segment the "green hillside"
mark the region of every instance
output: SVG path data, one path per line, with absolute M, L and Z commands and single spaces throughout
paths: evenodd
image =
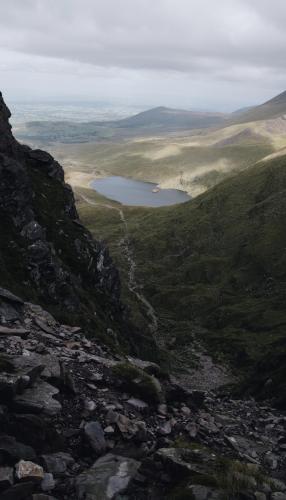
M 194 332 L 215 356 L 230 363 L 233 369 L 243 375 L 250 373 L 254 365 L 265 358 L 272 361 L 278 353 L 286 352 L 285 332 L 286 318 L 285 302 L 286 282 L 286 237 L 285 228 L 286 206 L 286 156 L 269 162 L 261 163 L 229 179 L 190 202 L 175 207 L 156 209 L 124 208 L 137 265 L 137 278 L 144 286 L 144 292 L 155 309 L 159 318 L 158 338 L 163 338 L 170 351 L 187 353 Z M 96 208 L 80 205 L 81 218 L 88 224 L 95 234 L 104 237 L 116 247 L 116 237 L 123 237 L 119 234 L 120 220 L 116 223 L 114 216 L 109 226 L 109 214 L 101 208 L 94 218 Z M 274 374 L 271 365 L 257 381 L 259 388 L 261 378 Z

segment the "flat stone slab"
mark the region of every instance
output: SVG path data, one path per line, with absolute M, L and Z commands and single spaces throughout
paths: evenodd
M 140 467 L 140 462 L 133 459 L 114 455 L 110 453 L 97 460 L 91 468 L 79 475 L 76 479 L 76 488 L 78 500 L 111 500 L 117 497 L 119 494 L 124 492 Z
M 9 291 L 1 287 L 0 288 L 0 298 L 4 299 L 11 302 L 20 304 L 24 304 L 23 300 Z
M 12 356 L 4 355 L 2 359 L 4 363 L 4 370 L 0 374 L 0 394 L 5 395 L 8 397 L 12 396 L 17 393 L 21 392 L 32 384 L 42 372 L 44 368 L 44 364 L 41 363 L 41 359 L 37 356 Z M 7 364 L 7 368 L 5 368 L 5 363 Z
M 61 410 L 61 404 L 53 397 L 59 393 L 59 390 L 53 386 L 42 380 L 38 380 L 34 386 L 24 391 L 24 393 L 15 397 L 14 401 L 17 409 L 23 411 L 35 413 L 43 413 L 49 416 L 53 416 L 58 414 Z
M 23 328 L 10 328 L 2 326 L 0 326 L 0 336 L 17 336 L 25 338 L 26 337 L 29 335 L 29 331 Z
M 175 474 L 178 476 L 188 476 L 192 473 L 199 475 L 208 475 L 211 469 L 212 470 L 217 459 L 216 455 L 209 450 L 198 448 L 199 449 L 177 448 L 162 448 L 157 451 L 156 456 L 166 465 L 167 469 L 171 474 Z
M 45 470 L 46 470 L 56 476 L 61 476 L 65 474 L 69 466 L 72 466 L 75 462 L 73 458 L 70 454 L 63 452 L 56 452 L 58 453 L 46 454 L 41 456 Z

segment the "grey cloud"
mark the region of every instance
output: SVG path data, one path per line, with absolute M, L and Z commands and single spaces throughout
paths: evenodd
M 163 0 L 63 0 L 12 0 L 0 4 L 0 46 L 20 51 L 39 55 L 65 58 L 104 66 L 191 71 L 201 62 L 202 68 L 214 57 L 226 65 L 231 61 L 258 66 L 283 66 L 285 57 L 286 31 L 285 33 L 286 9 L 284 1 L 275 0 L 275 10 L 272 2 L 259 0 Z
M 90 78 L 116 78 L 114 72 L 117 67 L 119 79 L 133 79 L 142 85 L 148 72 L 157 87 L 162 78 L 169 78 L 170 84 L 176 86 L 169 90 L 170 95 L 178 87 L 178 77 L 184 78 L 207 79 L 211 82 L 247 82 L 250 86 L 260 81 L 259 86 L 263 86 L 265 95 L 269 88 L 278 89 L 286 75 L 285 53 L 286 43 L 286 7 L 285 0 L 180 0 L 11 0 L 0 3 L 0 48 L 11 55 L 11 65 L 15 64 L 17 70 L 20 59 L 15 54 L 30 56 L 32 66 L 40 72 L 46 64 L 48 72 L 56 71 L 69 73 L 72 64 L 78 78 L 88 74 Z M 60 58 L 64 63 L 61 69 L 57 62 Z M 128 72 L 133 72 L 132 78 Z

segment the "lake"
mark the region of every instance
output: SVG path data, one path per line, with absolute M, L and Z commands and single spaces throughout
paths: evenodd
M 190 200 L 191 198 L 188 194 L 182 191 L 174 189 L 161 189 L 157 192 L 153 192 L 152 190 L 157 189 L 157 184 L 134 180 L 118 176 L 112 176 L 110 177 L 102 178 L 92 181 L 91 186 L 94 189 L 99 193 L 112 200 L 119 202 L 124 205 L 139 206 L 146 206 L 155 207 L 164 206 L 182 203 Z

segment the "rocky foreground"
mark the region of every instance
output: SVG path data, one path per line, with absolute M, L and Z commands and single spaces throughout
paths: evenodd
M 253 400 L 244 401 L 231 399 L 226 395 L 187 389 L 173 377 L 162 372 L 157 364 L 110 353 L 109 349 L 87 338 L 79 328 L 60 324 L 39 306 L 24 302 L 6 290 L 0 288 L 0 500 L 66 500 L 195 499 L 231 499 L 286 500 L 286 417 L 266 405 L 259 405 Z

